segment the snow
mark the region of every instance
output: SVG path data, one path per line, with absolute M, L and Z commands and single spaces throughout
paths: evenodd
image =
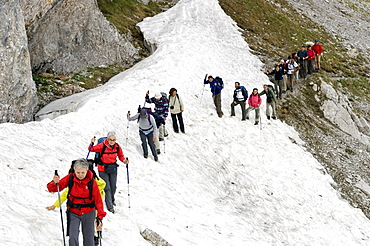
M 46 192 L 46 184 L 51 180 L 55 169 L 62 176 L 66 175 L 72 160 L 86 157 L 88 144 L 92 136 L 102 137 L 110 130 L 116 130 L 118 141 L 129 159 L 130 185 L 127 184 L 125 166 L 121 165 L 118 175 L 117 205 L 115 214 L 110 213 L 104 218 L 103 245 L 151 245 L 141 237 L 140 232 L 147 228 L 156 232 L 173 245 L 368 245 L 369 239 L 370 223 L 361 210 L 351 207 L 334 188 L 335 184 L 312 155 L 306 151 L 296 131 L 279 120 L 268 122 L 262 113 L 262 129 L 254 124 L 254 113 L 250 113 L 251 120 L 242 123 L 238 107 L 236 117 L 229 118 L 234 82 L 239 81 L 251 92 L 254 87 L 260 88 L 269 80 L 260 70 L 262 63 L 250 51 L 231 18 L 225 15 L 216 0 L 183 0 L 166 12 L 145 20 L 139 25 L 148 42 L 157 46 L 154 54 L 128 70 L 118 75 L 105 85 L 80 95 L 78 104 L 63 100 L 63 105 L 71 105 L 70 113 L 55 118 L 24 124 L 0 124 L 0 160 L 4 180 L 1 191 L 0 204 L 1 217 L 0 236 L 2 245 L 63 245 L 59 210 L 47 211 L 44 207 L 54 203 L 58 195 Z M 143 159 L 136 121 L 127 123 L 126 116 L 127 111 L 135 112 L 138 105 L 144 103 L 145 92 L 168 91 L 172 87 L 176 87 L 185 104 L 184 118 L 186 134 L 173 133 L 171 120 L 167 119 L 168 138 L 161 143 L 162 153 L 156 163 L 150 155 L 148 159 Z M 221 76 L 226 84 L 222 94 L 224 118 L 218 118 L 214 108 L 209 87 L 202 84 L 205 73 Z M 128 208 L 128 185 L 131 208 Z

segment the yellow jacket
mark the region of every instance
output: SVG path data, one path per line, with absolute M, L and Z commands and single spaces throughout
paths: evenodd
M 105 192 L 104 189 L 106 185 L 105 181 L 101 178 L 97 179 L 96 177 L 96 181 L 101 195 L 103 202 L 104 200 L 105 196 Z M 69 188 L 67 187 L 60 196 L 61 203 L 64 203 L 67 199 L 68 192 Z M 58 207 L 60 206 L 58 198 L 53 205 L 53 206 Z

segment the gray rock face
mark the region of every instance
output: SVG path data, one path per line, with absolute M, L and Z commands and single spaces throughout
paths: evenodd
M 132 64 L 138 57 L 138 53 L 134 46 L 124 37 L 118 33 L 115 27 L 107 21 L 97 6 L 96 0 L 62 0 L 54 2 L 50 9 L 50 5 L 44 5 L 48 10 L 40 10 L 35 12 L 29 11 L 29 16 L 25 17 L 31 24 L 28 29 L 29 47 L 31 58 L 32 69 L 34 73 L 49 72 L 56 74 L 67 74 L 80 71 L 87 67 L 92 67 L 111 64 L 123 65 Z M 24 0 L 23 9 L 29 9 L 28 1 Z M 37 21 L 33 22 L 35 15 L 40 17 Z M 36 13 L 44 13 L 43 17 Z
M 36 89 L 32 77 L 29 52 L 28 51 L 27 39 L 23 15 L 18 0 L 0 0 L 0 15 L 2 19 L 0 22 L 0 65 L 1 69 L 0 76 L 0 89 L 1 93 L 0 100 L 0 123 L 10 122 L 15 123 L 21 123 L 29 121 L 33 119 L 34 109 L 37 103 Z

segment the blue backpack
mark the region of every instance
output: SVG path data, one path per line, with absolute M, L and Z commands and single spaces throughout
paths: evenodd
M 224 83 L 222 79 L 223 78 L 221 78 L 217 76 L 214 80 L 215 80 L 216 83 L 217 81 L 218 86 L 221 87 L 222 90 L 224 87 Z
M 95 155 L 94 162 L 96 166 L 100 163 L 101 159 L 101 154 L 100 152 L 96 152 Z M 98 143 L 96 144 L 99 144 L 106 140 L 108 138 L 106 137 L 102 137 L 98 139 Z

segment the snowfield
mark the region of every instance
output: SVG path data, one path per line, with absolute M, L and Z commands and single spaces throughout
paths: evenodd
M 262 112 L 262 129 L 254 124 L 254 112 L 250 114 L 250 120 L 242 123 L 240 107 L 236 109 L 236 117 L 229 118 L 235 80 L 239 81 L 250 93 L 255 86 L 261 91 L 263 84 L 269 83 L 268 78 L 260 71 L 262 64 L 257 57 L 251 54 L 248 45 L 241 36 L 235 23 L 223 11 L 216 0 L 182 0 L 177 5 L 165 12 L 154 17 L 145 19 L 139 26 L 146 40 L 157 47 L 154 54 L 128 70 L 118 75 L 105 85 L 78 96 L 60 101 L 58 106 L 73 107 L 72 112 L 56 118 L 22 124 L 0 124 L 0 162 L 4 181 L 1 188 L 0 205 L 1 216 L 0 235 L 2 245 L 63 245 L 59 208 L 48 212 L 44 206 L 52 205 L 58 195 L 46 192 L 46 184 L 51 180 L 55 169 L 62 176 L 66 175 L 72 160 L 86 157 L 90 139 L 94 136 L 105 136 L 108 131 L 114 130 L 126 156 L 130 159 L 129 169 L 130 177 L 129 191 L 131 209 L 128 208 L 128 189 L 125 164 L 119 168 L 116 214 L 108 213 L 104 220 L 103 245 L 150 245 L 139 233 L 147 228 L 155 231 L 171 244 L 176 246 L 201 245 L 287 245 L 298 246 L 333 245 L 369 245 L 370 222 L 361 211 L 350 206 L 334 188 L 335 183 L 313 156 L 305 150 L 303 143 L 294 129 L 278 120 L 269 122 Z M 171 87 L 176 87 L 185 104 L 184 118 L 186 134 L 173 133 L 171 119 L 166 120 L 169 136 L 162 144 L 158 163 L 149 155 L 149 159 L 143 159 L 137 124 L 126 120 L 127 111 L 136 112 L 138 105 L 143 105 L 146 91 L 150 90 L 151 96 L 157 91 L 168 92 Z M 218 118 L 213 104 L 209 87 L 202 85 L 205 73 L 221 76 L 226 84 L 222 96 L 224 118 Z

